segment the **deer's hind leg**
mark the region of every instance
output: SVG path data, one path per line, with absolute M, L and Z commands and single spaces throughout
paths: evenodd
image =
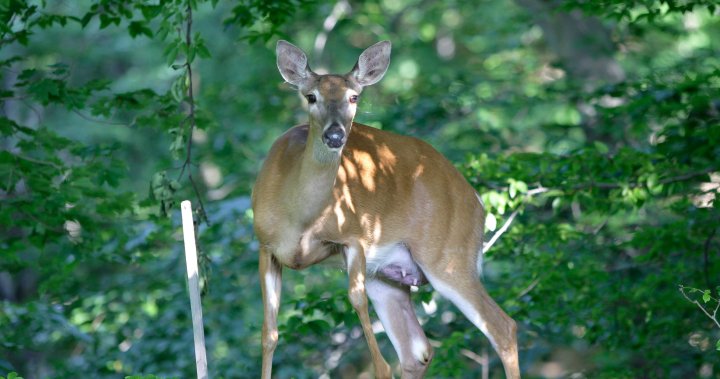
M 418 321 L 410 296 L 409 287 L 384 281 L 378 278 L 372 278 L 367 281 L 366 285 L 367 293 L 380 320 L 399 358 L 402 368 L 402 379 L 423 378 L 433 356 L 433 351 Z
M 516 330 L 517 330 L 516 322 L 505 313 L 489 295 L 479 279 L 475 264 L 475 259 L 460 262 L 462 255 L 451 252 L 444 252 L 433 254 L 426 254 L 425 256 L 446 257 L 436 262 L 418 262 L 431 285 L 444 297 L 450 300 L 489 340 L 501 359 L 507 378 L 520 378 L 520 374 Z M 471 257 L 477 257 L 477 249 Z

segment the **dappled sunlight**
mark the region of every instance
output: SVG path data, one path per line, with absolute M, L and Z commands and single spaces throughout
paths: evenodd
M 700 208 L 711 208 L 714 206 L 717 194 L 720 193 L 720 172 L 714 172 L 709 175 L 711 181 L 705 182 L 700 184 L 700 189 L 703 193 L 694 197 L 693 200 L 694 205 Z
M 424 165 L 420 164 L 415 168 L 415 170 L 412 176 L 413 179 L 416 180 L 422 175 L 425 169 Z
M 379 160 L 379 165 L 381 170 L 383 174 L 389 175 L 393 174 L 394 170 L 393 169 L 397 162 L 397 158 L 395 154 L 387 145 L 384 144 L 377 147 L 377 153 Z
M 353 151 L 353 159 L 358 172 L 359 179 L 364 187 L 371 192 L 375 192 L 376 188 L 376 166 L 372 156 L 369 153 L 361 151 Z
M 343 184 L 342 189 L 343 201 L 345 205 L 351 212 L 356 213 L 355 206 L 353 203 L 352 194 L 351 194 L 349 186 L 347 184 Z
M 343 227 L 345 224 L 345 217 L 344 213 L 342 209 L 342 203 L 340 202 L 336 202 L 334 208 L 334 213 L 337 219 L 338 229 L 341 233 L 343 231 Z M 346 198 L 344 195 L 346 204 L 352 205 L 352 204 L 349 192 Z M 344 186 L 345 190 L 346 186 Z
M 365 273 L 361 272 L 359 272 L 352 278 L 352 282 L 350 284 L 349 290 L 351 294 L 355 294 L 364 293 L 365 291 Z
M 457 261 L 457 259 L 453 256 L 454 257 L 450 259 L 447 265 L 444 270 L 446 273 L 451 275 L 455 273 Z
M 379 214 L 372 215 L 369 213 L 364 213 L 359 217 L 360 224 L 364 230 L 372 232 L 370 236 L 374 241 L 379 241 L 382 236 L 382 225 Z
M 364 205 L 369 201 L 377 202 L 378 191 L 382 188 L 393 188 L 396 179 L 392 177 L 395 173 L 398 160 L 395 152 L 385 143 L 378 143 L 374 135 L 358 131 L 350 135 L 350 141 L 354 142 L 343 154 L 343 158 L 338 170 L 337 180 L 334 192 L 335 202 L 332 210 L 337 220 L 338 230 L 342 231 L 347 230 L 349 217 L 355 220 L 350 224 L 359 226 L 368 233 L 367 237 L 379 242 L 382 236 L 382 221 L 377 209 L 368 209 L 373 212 L 362 212 L 357 201 Z M 417 179 L 424 171 L 424 166 L 420 164 L 414 170 L 415 176 L 412 178 Z
M 223 176 L 219 166 L 213 162 L 208 160 L 200 163 L 200 170 L 201 176 L 206 186 L 212 188 L 216 188 L 221 184 L 223 180 Z

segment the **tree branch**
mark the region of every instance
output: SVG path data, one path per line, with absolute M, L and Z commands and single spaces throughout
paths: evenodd
M 14 154 L 10 153 L 17 159 L 18 159 L 37 164 L 43 165 L 50 166 L 60 171 L 64 168 L 63 167 L 53 162 L 40 160 L 22 155 L 18 154 Z
M 91 122 L 96 123 L 108 125 L 124 126 L 128 126 L 128 124 L 122 122 L 109 121 L 98 119 L 88 116 L 77 110 L 75 110 L 71 111 L 83 119 Z M 130 126 L 131 125 L 135 122 L 129 124 Z
M 706 169 L 663 179 L 658 182 L 661 184 L 665 184 L 688 180 L 700 176 L 709 174 L 718 170 L 715 168 L 706 168 Z M 483 248 L 483 254 L 487 253 L 494 243 L 498 240 L 501 235 L 507 231 L 520 209 L 518 207 L 510 216 L 499 230 L 492 236 L 490 240 L 486 242 Z M 611 189 L 622 188 L 625 184 L 613 183 L 593 182 L 593 183 L 578 185 L 567 188 L 573 190 L 586 189 L 595 187 L 596 188 Z M 708 256 L 709 244 L 715 233 L 715 229 L 705 243 L 705 277 L 708 287 L 710 287 L 709 275 L 707 271 L 708 261 Z M 524 194 L 531 197 L 550 191 L 551 188 L 540 185 L 538 187 L 529 190 Z M 483 183 L 488 187 L 497 190 L 505 190 L 508 188 L 495 186 L 491 183 Z M 627 185 L 632 188 L 640 186 L 640 183 L 631 183 Z M 600 228 L 605 225 L 601 224 Z M 561 187 L 557 189 L 563 190 Z
M 713 313 L 714 314 L 710 314 L 700 302 L 696 300 L 691 299 L 684 291 L 685 287 L 680 284 L 679 289 L 681 293 L 688 301 L 697 305 L 707 317 L 708 317 L 716 324 L 719 329 L 720 327 L 720 323 L 717 318 L 717 313 L 720 306 L 720 300 L 715 300 L 719 302 L 715 309 Z
M 531 291 L 538 285 L 540 281 L 540 277 L 535 278 L 530 284 L 517 295 L 516 298 L 521 298 L 527 294 Z
M 187 117 L 181 121 L 180 128 L 187 122 L 188 126 L 186 150 L 186 156 L 182 166 L 178 180 L 181 179 L 185 172 L 185 169 L 188 168 L 188 178 L 196 195 L 198 202 L 198 209 L 196 210 L 201 220 L 210 225 L 200 193 L 196 184 L 192 177 L 191 171 L 192 155 L 192 140 L 193 132 L 196 126 L 195 104 L 193 86 L 193 76 L 192 65 L 187 55 L 185 64 L 188 86 L 188 90 L 187 103 L 189 108 Z M 192 7 L 188 2 L 186 17 L 186 24 L 185 43 L 187 51 L 190 51 L 192 44 L 192 26 L 193 22 L 192 13 Z
M 484 245 L 482 253 L 485 254 L 499 238 L 509 227 L 515 218 L 519 211 L 519 208 L 514 211 L 511 214 L 500 229 L 496 232 L 494 234 L 490 240 Z
M 325 47 L 329 33 L 333 30 L 337 23 L 343 16 L 351 11 L 351 7 L 347 0 L 339 0 L 334 6 L 330 13 L 325 19 L 323 23 L 323 30 L 318 33 L 314 42 L 314 53 L 317 58 L 321 57 Z

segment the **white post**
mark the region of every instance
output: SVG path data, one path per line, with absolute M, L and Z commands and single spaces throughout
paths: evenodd
M 181 209 L 187 271 L 188 282 L 192 319 L 197 375 L 198 379 L 208 379 L 207 365 L 201 303 L 199 288 L 198 263 L 195 240 L 195 233 L 192 213 L 192 209 L 190 201 L 186 200 L 181 203 Z

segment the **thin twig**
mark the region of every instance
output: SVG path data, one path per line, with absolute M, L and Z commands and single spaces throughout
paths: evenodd
M 202 198 L 195 182 L 192 177 L 192 173 L 188 172 L 188 178 L 194 190 L 199 203 L 199 206 L 197 211 L 199 215 L 200 218 L 205 221 L 208 226 L 210 224 L 208 218 L 207 214 L 205 212 L 204 203 L 203 205 Z
M 531 197 L 542 193 L 547 192 L 551 189 L 549 188 L 541 186 L 540 186 L 537 188 L 533 188 L 535 189 L 528 190 L 526 194 Z
M 520 209 L 519 208 L 514 211 L 511 214 L 500 229 L 499 229 L 485 245 L 483 248 L 483 254 L 485 254 L 492 246 L 503 233 L 508 229 L 510 225 L 513 221 L 518 213 Z
M 471 351 L 467 349 L 461 349 L 460 352 L 466 357 L 473 361 L 482 366 L 484 366 L 488 365 L 488 361 L 487 356 L 478 355 L 478 354 Z
M 199 216 L 205 223 L 209 225 L 209 220 L 206 213 L 200 192 L 192 176 L 191 170 L 192 156 L 192 140 L 193 132 L 196 126 L 196 120 L 194 95 L 193 86 L 193 76 L 192 65 L 187 56 L 185 66 L 187 71 L 188 93 L 187 103 L 189 108 L 187 117 L 181 121 L 180 125 L 181 129 L 186 122 L 188 125 L 186 151 L 186 156 L 177 180 L 181 179 L 185 172 L 185 169 L 188 168 L 187 176 L 192 186 L 198 200 L 199 206 L 197 211 Z M 188 3 L 187 10 L 187 14 L 185 42 L 188 52 L 192 45 L 192 25 L 193 21 L 192 14 L 192 7 Z
M 3 45 L 11 43 L 17 40 L 18 39 L 17 35 L 13 35 L 12 37 L 0 39 L 0 45 Z
M 539 284 L 540 278 L 541 277 L 538 277 L 530 283 L 526 288 L 517 295 L 517 298 L 521 298 L 527 294 L 531 291 Z
M 699 301 L 691 299 L 684 291 L 685 287 L 681 285 L 679 289 L 681 293 L 688 301 L 697 305 L 702 311 L 708 317 L 720 328 L 720 323 L 717 318 L 717 314 L 718 310 L 720 307 L 720 301 L 718 301 L 718 304 L 715 309 L 712 315 L 711 315 Z
M 314 55 L 317 57 L 321 57 L 327 41 L 327 37 L 334 28 L 339 20 L 347 13 L 351 10 L 350 5 L 347 0 L 339 0 L 334 6 L 330 13 L 325 19 L 323 23 L 323 30 L 316 36 L 314 44 Z
M 55 163 L 48 161 L 39 160 L 34 158 L 29 157 L 18 154 L 12 154 L 15 158 L 27 161 L 33 163 L 43 165 L 50 166 L 58 170 L 62 170 L 63 168 L 64 167 L 58 165 Z
M 608 224 L 609 218 L 605 218 L 597 227 L 593 229 L 592 233 L 593 235 L 597 235 L 604 226 Z
M 109 121 L 92 118 L 93 117 L 88 116 L 77 110 L 73 110 L 73 113 L 86 120 L 95 123 L 110 125 L 118 125 L 127 126 L 128 124 L 121 122 Z

